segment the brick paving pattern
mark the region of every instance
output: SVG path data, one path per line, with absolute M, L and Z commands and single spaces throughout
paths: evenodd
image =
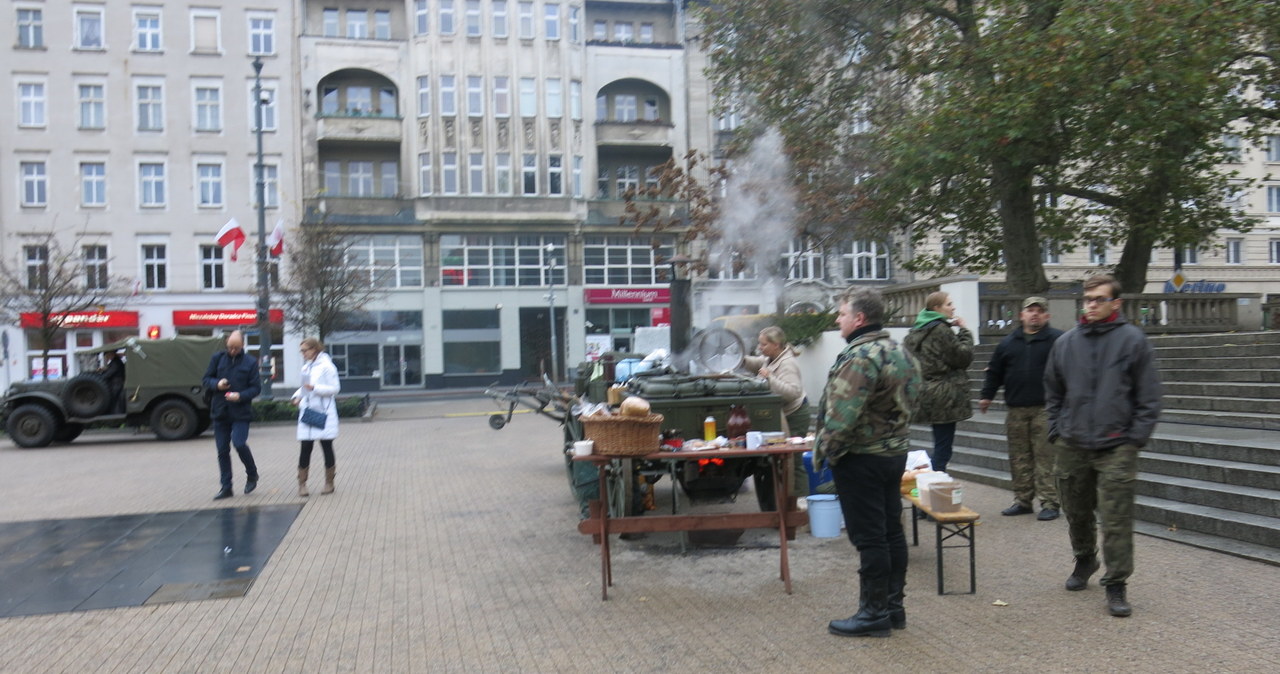
M 1136 614 L 1127 620 L 1108 617 L 1096 576 L 1088 591 L 1068 594 L 1061 586 L 1071 567 L 1064 522 L 998 516 L 1011 498 L 1006 490 L 966 484 L 965 503 L 985 515 L 977 530 L 978 594 L 937 597 L 931 528 L 911 554 L 907 603 L 909 627 L 887 639 L 845 639 L 826 634 L 826 621 L 852 613 L 856 604 L 856 556 L 846 538 L 816 539 L 802 532 L 790 550 L 795 593 L 788 597 L 777 579 L 777 550 L 766 535 L 748 534 L 734 550 L 702 549 L 681 556 L 668 540 L 616 541 L 610 602 L 600 602 L 598 549 L 575 529 L 577 517 L 557 450 L 561 431 L 551 420 L 525 414 L 497 433 L 486 425 L 487 400 L 384 404 L 372 423 L 345 422 L 338 443 L 337 494 L 321 497 L 316 480 L 300 515 L 246 597 L 0 619 L 0 672 L 847 672 L 862 669 L 881 672 L 1179 672 L 1280 670 L 1280 572 L 1276 567 L 1147 537 L 1136 539 L 1137 569 L 1128 593 Z M 0 439 L 0 522 L 296 502 L 294 427 L 257 424 L 250 437 L 263 477 L 257 493 L 242 497 L 243 475 L 237 474 L 235 499 L 214 503 L 217 475 L 212 437 L 171 444 L 125 433 L 90 433 L 70 445 L 23 451 Z M 948 556 L 948 584 L 967 580 L 964 556 L 956 550 Z M 755 502 L 745 493 L 735 507 Z

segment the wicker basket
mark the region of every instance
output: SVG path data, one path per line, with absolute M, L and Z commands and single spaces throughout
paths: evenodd
M 581 417 L 585 438 L 595 441 L 593 453 L 608 456 L 640 456 L 658 451 L 660 446 L 659 435 L 664 416 L 660 414 L 650 414 L 644 417 L 596 415 Z

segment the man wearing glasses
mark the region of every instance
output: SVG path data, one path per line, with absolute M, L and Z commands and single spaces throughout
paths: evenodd
M 1121 313 L 1120 285 L 1112 276 L 1092 276 L 1084 282 L 1084 312 L 1078 325 L 1055 341 L 1044 374 L 1049 440 L 1058 446 L 1056 471 L 1060 501 L 1067 521 L 1076 566 L 1064 585 L 1068 591 L 1085 590 L 1089 578 L 1100 568 L 1097 552 L 1097 519 L 1102 520 L 1103 554 L 1107 569 L 1098 582 L 1105 588 L 1109 613 L 1119 618 L 1132 614 L 1126 595 L 1126 582 L 1133 570 L 1133 516 L 1138 453 L 1150 438 L 1160 413 L 1162 389 L 1156 370 L 1152 346 L 1140 329 L 1129 323 Z

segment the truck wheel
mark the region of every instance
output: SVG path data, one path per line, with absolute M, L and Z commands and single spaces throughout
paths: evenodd
M 159 439 L 171 441 L 187 439 L 195 435 L 199 423 L 195 409 L 186 401 L 175 399 L 163 401 L 153 409 L 150 419 L 150 425 L 153 431 Z
M 106 412 L 110 404 L 111 396 L 105 378 L 98 373 L 84 373 L 74 377 L 69 380 L 63 393 L 63 399 L 68 415 L 72 417 L 93 417 Z
M 502 414 L 492 414 L 488 420 L 490 427 L 495 430 L 501 430 L 506 424 L 506 417 Z
M 19 407 L 9 415 L 6 425 L 6 429 L 9 435 L 18 446 L 26 448 L 36 448 L 48 446 L 54 439 L 57 421 L 53 413 L 43 406 L 32 404 L 27 404 Z
M 54 434 L 54 441 L 64 443 L 69 443 L 79 437 L 84 429 L 84 424 L 68 423 L 57 429 Z

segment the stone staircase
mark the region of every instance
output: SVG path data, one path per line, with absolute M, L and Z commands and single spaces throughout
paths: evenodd
M 1135 527 L 1138 532 L 1280 565 L 1280 332 L 1152 336 L 1165 391 L 1164 409 L 1151 442 L 1140 454 Z M 986 416 L 975 412 L 984 369 L 994 348 L 994 342 L 977 346 L 972 375 L 975 416 L 958 427 L 953 458 L 948 470 L 959 479 L 1008 488 L 1010 480 L 1003 426 L 1005 409 L 998 398 Z M 928 426 L 912 426 L 913 448 L 931 448 L 931 435 Z

